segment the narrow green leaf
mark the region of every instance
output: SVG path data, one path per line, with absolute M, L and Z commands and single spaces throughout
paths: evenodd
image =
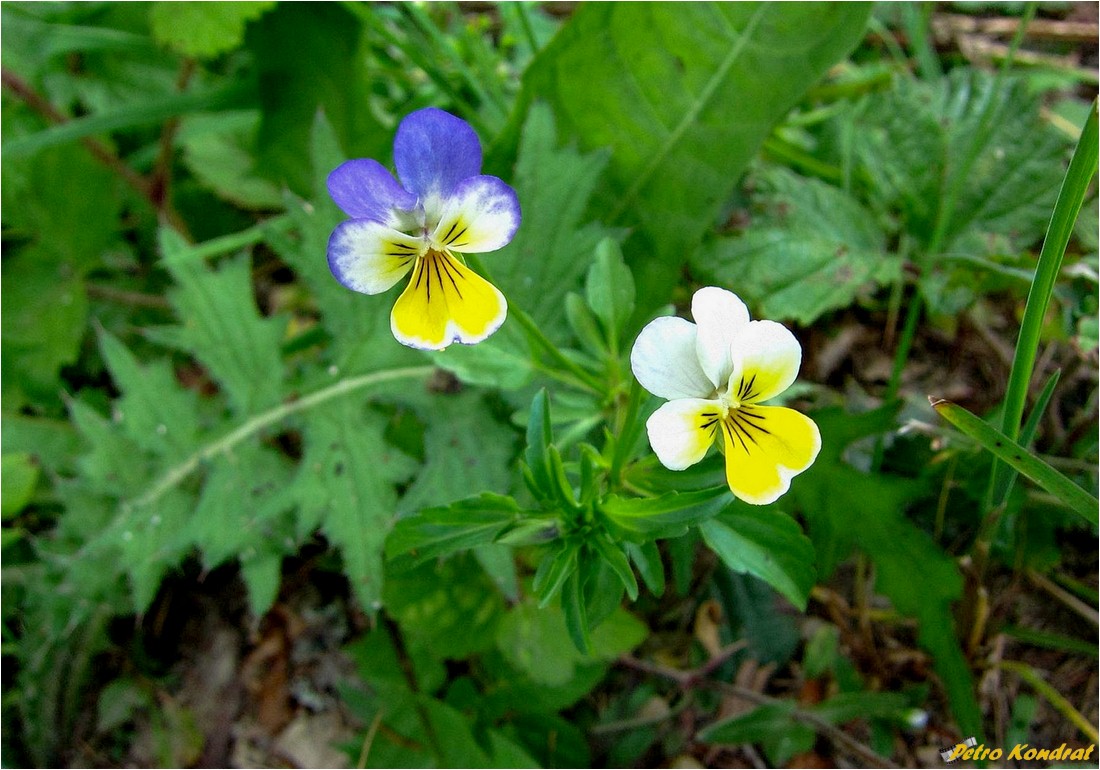
M 532 587 L 539 596 L 539 608 L 545 607 L 561 589 L 568 577 L 577 571 L 579 554 L 579 546 L 575 543 L 569 543 L 561 547 L 552 557 L 548 555 L 538 569 Z
M 546 392 L 543 388 L 535 396 L 532 402 L 526 434 L 527 447 L 525 453 L 525 458 L 534 486 L 534 491 L 543 498 L 553 498 L 555 486 L 551 479 L 551 470 L 548 449 L 553 440 L 548 397 Z
M 154 99 L 146 99 L 140 104 L 120 108 L 107 112 L 94 114 L 57 124 L 36 133 L 10 140 L 2 145 L 2 152 L 7 160 L 28 156 L 47 148 L 89 137 L 126 129 L 155 125 L 187 113 L 241 106 L 251 91 L 251 85 L 234 81 L 226 85 L 203 91 L 172 94 Z
M 509 497 L 489 492 L 461 500 L 444 507 L 431 508 L 398 520 L 386 541 L 386 554 L 389 559 L 404 554 L 413 554 L 417 563 L 480 545 L 491 543 L 517 520 L 520 509 L 516 501 Z
M 1042 418 L 1045 413 L 1061 375 L 1061 370 L 1057 369 L 1052 373 L 1037 397 L 1030 413 L 1021 431 L 1019 443 L 1029 449 Z M 995 506 L 1001 505 L 1007 500 L 1016 479 L 1017 473 L 1009 466 L 996 462 L 991 479 L 993 495 L 991 503 Z
M 654 541 L 648 541 L 640 544 L 629 542 L 623 544 L 627 553 L 636 566 L 644 582 L 654 596 L 659 597 L 663 595 L 666 587 L 664 568 L 659 549 Z
M 675 492 L 648 499 L 628 498 L 612 495 L 597 505 L 597 510 L 606 520 L 611 529 L 624 538 L 637 542 L 667 537 L 675 537 L 686 532 L 687 528 L 713 517 L 729 503 L 731 497 L 728 488 L 719 487 L 692 492 L 681 493 Z
M 618 339 L 634 310 L 635 290 L 633 275 L 623 260 L 619 244 L 611 238 L 604 238 L 596 247 L 594 261 L 588 272 L 585 287 L 588 306 L 602 322 L 606 331 L 608 343 L 612 351 L 618 350 Z
M 623 585 L 631 601 L 635 601 L 638 596 L 638 585 L 627 557 L 619 547 L 601 534 L 590 541 L 593 546 Z
M 929 397 L 933 408 L 945 419 L 997 457 L 1051 493 L 1090 524 L 1096 525 L 1100 508 L 1100 501 L 1048 464 L 987 423 L 963 408 L 951 402 Z
M 1091 181 L 1098 171 L 1098 107 L 1095 99 L 1062 184 L 1047 230 L 1023 318 L 1005 396 L 1002 430 L 1009 439 L 1017 438 L 1040 338 L 1041 329 L 1069 239 Z
M 550 444 L 547 449 L 547 455 L 549 460 L 550 476 L 552 489 L 560 504 L 567 509 L 577 509 L 577 504 L 574 491 L 565 472 L 563 460 L 557 446 Z
M 731 570 L 755 576 L 769 584 L 801 610 L 805 610 L 816 576 L 813 543 L 805 536 L 797 522 L 780 512 L 735 504 L 718 516 L 698 525 L 704 541 L 723 561 Z
M 607 345 L 600 331 L 596 319 L 583 298 L 578 294 L 571 292 L 565 296 L 565 315 L 574 336 L 584 349 L 593 355 L 601 358 L 607 354 Z
M 573 643 L 581 653 L 587 655 L 592 647 L 580 570 L 574 570 L 568 577 L 562 591 L 561 602 L 568 632 Z

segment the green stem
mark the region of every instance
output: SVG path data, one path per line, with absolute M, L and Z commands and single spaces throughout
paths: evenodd
M 1014 61 L 1017 52 L 1026 34 L 1027 29 L 1034 17 L 1037 9 L 1037 2 L 1032 0 L 1026 4 L 1025 10 L 1017 27 L 1006 56 L 1002 64 L 998 74 L 998 78 L 1003 78 L 1007 73 Z
M 576 363 L 564 355 L 556 345 L 547 337 L 533 320 L 523 311 L 513 306 L 509 307 L 509 311 L 527 332 L 531 338 L 537 342 L 556 363 L 573 375 L 584 384 L 586 388 L 597 394 L 603 393 L 603 383 L 593 375 L 585 370 Z
M 247 420 L 228 434 L 202 447 L 187 458 L 171 468 L 143 495 L 123 505 L 123 510 L 149 505 L 185 479 L 206 461 L 230 451 L 238 444 L 270 426 L 294 414 L 305 411 L 335 398 L 346 395 L 373 385 L 405 378 L 427 377 L 436 369 L 430 366 L 421 366 L 396 369 L 366 374 L 344 379 L 293 401 L 280 404 Z
M 900 386 L 901 378 L 909 356 L 923 306 L 923 301 L 919 292 L 915 292 L 912 297 L 908 308 L 902 332 L 895 355 L 891 375 L 883 398 L 888 403 L 896 399 Z M 872 462 L 872 468 L 876 471 L 880 468 L 883 460 L 884 448 L 883 440 L 881 435 L 876 442 Z
M 287 215 L 281 215 L 264 221 L 242 231 L 222 236 L 197 244 L 183 248 L 166 261 L 176 264 L 198 261 L 222 254 L 239 250 L 261 242 L 274 232 L 285 232 L 291 230 L 294 224 L 292 219 Z

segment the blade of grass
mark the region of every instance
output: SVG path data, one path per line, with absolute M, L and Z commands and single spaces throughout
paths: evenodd
M 1019 437 L 1019 442 L 1022 446 L 1030 448 L 1041 419 L 1046 410 L 1053 395 L 1054 390 L 1060 378 L 1060 370 L 1056 370 L 1048 379 L 1028 417 Z M 991 483 L 990 490 L 993 498 L 987 500 L 985 509 L 989 510 L 1004 503 L 1010 493 L 1015 481 L 1016 473 L 1009 466 L 998 463 L 991 475 Z
M 935 80 L 942 77 L 943 73 L 935 51 L 927 36 L 927 31 L 929 24 L 929 15 L 932 9 L 930 3 L 905 3 L 901 5 L 902 15 L 902 23 L 922 75 L 926 80 Z
M 31 155 L 44 149 L 93 136 L 141 126 L 153 125 L 190 112 L 219 109 L 237 105 L 253 88 L 248 84 L 234 83 L 229 85 L 200 92 L 172 94 L 158 99 L 151 99 L 141 103 L 60 123 L 29 135 L 5 142 L 0 149 L 6 159 Z
M 1025 401 L 1035 362 L 1043 322 L 1073 227 L 1079 213 L 1092 178 L 1097 173 L 1098 151 L 1098 136 L 1097 103 L 1095 99 L 1060 190 L 1039 257 L 1034 280 L 1029 293 L 1006 392 L 1002 429 L 1011 440 L 1018 437 Z
M 1044 488 L 1092 525 L 1097 525 L 1100 501 L 1048 464 L 1032 454 L 1026 449 L 964 408 L 947 400 L 930 397 L 931 406 L 946 420 L 1000 459 Z

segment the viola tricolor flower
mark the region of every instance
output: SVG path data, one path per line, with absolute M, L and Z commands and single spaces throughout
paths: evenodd
M 480 174 L 483 153 L 475 131 L 464 121 L 440 109 L 426 108 L 407 115 L 399 125 L 393 145 L 397 179 L 377 161 L 366 159 L 347 160 L 328 176 L 328 193 L 350 219 L 337 226 L 328 240 L 328 263 L 333 274 L 342 285 L 365 294 L 383 293 L 411 272 L 409 281 L 391 312 L 391 329 L 398 342 L 420 349 L 441 350 L 454 342 L 472 344 L 484 340 L 500 327 L 507 314 L 507 302 L 499 290 L 464 264 L 462 254 L 495 251 L 510 242 L 519 225 L 522 213 L 514 190 L 499 178 Z
M 714 442 L 723 441 L 727 482 L 734 495 L 748 503 L 762 505 L 775 501 L 789 489 L 791 478 L 811 466 L 820 450 L 820 433 L 814 421 L 790 408 L 761 405 L 785 391 L 795 379 L 801 363 L 801 347 L 791 332 L 775 321 L 751 321 L 746 306 L 735 294 L 717 287 L 705 287 L 694 293 L 691 310 L 695 323 L 676 317 L 657 317 L 642 330 L 631 352 L 631 367 L 640 384 L 652 394 L 669 400 L 647 420 L 649 442 L 663 465 L 672 470 L 682 470 L 702 460 Z

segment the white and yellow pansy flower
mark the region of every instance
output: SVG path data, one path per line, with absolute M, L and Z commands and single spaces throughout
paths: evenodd
M 631 367 L 640 384 L 652 394 L 669 400 L 646 421 L 650 444 L 664 467 L 680 471 L 702 460 L 713 443 L 720 442 L 725 455 L 726 479 L 733 494 L 748 503 L 762 505 L 775 501 L 789 489 L 791 478 L 812 465 L 821 445 L 819 429 L 811 419 L 792 409 L 762 404 L 784 392 L 795 381 L 801 362 L 801 347 L 791 332 L 775 321 L 751 321 L 745 304 L 732 292 L 708 286 L 694 293 L 691 309 L 695 324 L 679 317 L 659 317 L 643 328 L 631 352 Z
M 440 350 L 455 342 L 471 344 L 484 340 L 500 327 L 507 314 L 507 301 L 498 289 L 466 266 L 461 254 L 494 251 L 509 243 L 520 224 L 521 210 L 514 190 L 499 178 L 480 174 L 482 153 L 478 138 L 468 123 L 442 110 L 430 107 L 411 113 L 400 122 L 393 145 L 397 179 L 377 161 L 362 158 L 346 162 L 329 174 L 328 187 L 331 197 L 350 218 L 336 227 L 328 243 L 328 263 L 335 278 L 349 289 L 368 294 L 383 293 L 411 272 L 407 286 L 396 301 L 391 314 L 391 329 L 398 342 L 420 349 Z

